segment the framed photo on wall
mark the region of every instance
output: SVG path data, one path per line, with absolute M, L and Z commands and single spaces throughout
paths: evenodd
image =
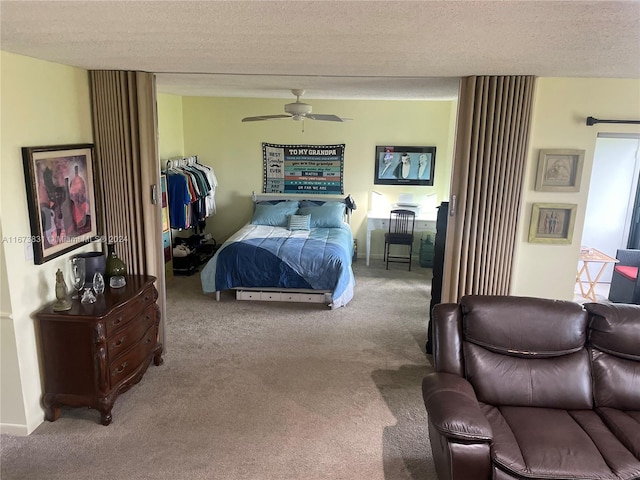
M 29 147 L 22 148 L 28 206 L 35 263 L 41 264 L 75 249 L 89 242 L 97 237 L 95 188 L 94 190 L 94 165 L 93 144 L 76 144 L 72 145 Z
M 420 185 L 433 186 L 435 165 L 436 146 L 376 146 L 374 184 L 387 185 Z
M 529 242 L 534 243 L 561 244 L 570 244 L 572 240 L 576 214 L 577 204 L 561 204 L 533 203 L 529 236 Z
M 558 149 L 548 149 L 540 151 L 538 165 L 535 190 L 540 191 L 573 192 L 579 192 L 585 152 L 586 151 L 582 150 Z

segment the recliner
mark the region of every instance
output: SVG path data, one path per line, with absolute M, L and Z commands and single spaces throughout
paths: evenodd
M 537 298 L 505 296 L 464 296 L 458 304 L 437 304 L 433 311 L 435 372 L 423 378 L 423 397 L 428 414 L 430 442 L 439 479 L 593 479 L 628 480 L 640 478 L 640 320 L 640 307 L 626 304 L 587 304 L 583 307 L 577 303 Z

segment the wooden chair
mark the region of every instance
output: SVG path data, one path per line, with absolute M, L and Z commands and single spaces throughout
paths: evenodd
M 411 269 L 411 261 L 414 236 L 415 216 L 415 212 L 404 209 L 397 209 L 390 212 L 389 225 L 389 229 L 385 236 L 385 244 L 384 257 L 386 261 L 386 268 L 388 271 L 389 262 L 402 263 L 409 263 L 409 272 Z M 403 245 L 409 247 L 409 251 L 408 256 L 404 255 L 390 255 L 390 245 Z
M 616 257 L 620 262 L 615 265 L 608 297 L 611 302 L 617 303 L 640 304 L 640 279 L 638 273 L 640 265 L 640 250 L 628 249 L 618 249 Z

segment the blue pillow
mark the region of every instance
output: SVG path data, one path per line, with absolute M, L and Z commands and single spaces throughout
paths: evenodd
M 298 215 L 311 215 L 310 227 L 314 228 L 338 228 L 342 226 L 344 222 L 343 220 L 345 212 L 345 204 L 341 202 L 327 202 L 320 206 L 306 206 L 298 209 Z
M 262 225 L 286 227 L 288 223 L 288 217 L 296 213 L 299 205 L 299 201 L 286 201 L 274 205 L 266 204 L 256 204 L 251 224 L 258 225 Z
M 310 223 L 311 215 L 290 215 L 288 223 L 288 230 L 294 231 L 295 230 L 310 230 Z
M 326 203 L 338 203 L 331 201 L 327 202 L 326 200 L 301 200 L 300 203 L 300 208 L 311 207 L 320 206 Z

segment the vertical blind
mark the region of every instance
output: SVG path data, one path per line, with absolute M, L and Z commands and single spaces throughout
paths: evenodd
M 147 274 L 155 276 L 162 320 L 165 316 L 166 302 L 160 205 L 152 200 L 152 189 L 158 190 L 160 179 L 157 140 L 157 122 L 155 76 L 146 72 L 114 71 L 89 71 L 91 90 L 97 170 L 101 217 L 106 241 L 113 241 L 117 254 L 125 261 L 129 274 Z M 165 345 L 163 322 L 159 328 L 161 341 Z
M 448 223 L 442 302 L 457 302 L 465 294 L 508 295 L 511 287 L 512 261 L 515 249 L 524 170 L 527 152 L 535 77 L 527 76 L 475 76 L 462 79 L 461 84 L 451 192 L 450 215 Z
M 150 105 L 145 96 L 156 93 L 152 74 L 124 71 L 90 71 L 94 121 L 94 136 L 98 166 L 97 170 L 102 202 L 101 209 L 106 239 L 114 241 L 117 253 L 126 262 L 129 273 L 139 274 L 155 272 L 155 259 L 147 257 L 146 251 L 155 243 L 156 234 L 151 240 L 145 221 L 153 229 L 155 225 L 154 208 L 149 208 L 152 185 L 157 184 L 147 172 L 147 163 L 152 162 L 154 170 L 158 170 L 157 151 L 155 145 L 155 118 L 154 103 Z M 145 94 L 145 88 L 151 88 L 151 92 Z

